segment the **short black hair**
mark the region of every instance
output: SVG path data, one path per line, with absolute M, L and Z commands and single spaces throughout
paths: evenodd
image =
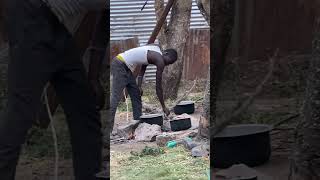
M 172 60 L 176 61 L 178 57 L 177 52 L 175 49 L 167 49 L 163 52 L 167 53 L 171 60 Z

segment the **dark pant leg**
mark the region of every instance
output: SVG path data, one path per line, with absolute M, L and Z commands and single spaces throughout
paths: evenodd
M 111 88 L 111 95 L 110 114 L 110 121 L 107 126 L 106 136 L 107 135 L 108 137 L 111 132 L 112 132 L 114 124 L 114 120 L 118 104 L 121 99 L 123 92 L 123 91 L 125 87 L 128 83 L 128 71 L 125 67 L 125 64 L 116 59 L 114 59 L 111 65 L 112 81 Z
M 76 48 L 73 37 L 69 33 L 63 25 L 59 23 L 58 19 L 55 16 L 55 25 L 54 29 L 55 35 L 55 39 L 54 43 L 50 44 L 55 50 L 57 57 L 56 61 L 59 61 L 59 65 L 50 82 L 51 82 L 55 89 L 58 97 L 65 112 L 70 134 L 72 147 L 74 174 L 76 180 L 96 180 L 95 175 L 97 173 L 101 170 L 102 142 L 102 132 L 99 112 L 96 108 L 94 93 L 92 88 L 89 84 L 81 59 L 79 52 Z
M 141 98 L 140 91 L 137 84 L 135 79 L 132 73 L 130 73 L 129 76 L 129 82 L 127 86 L 127 89 L 131 99 L 132 103 L 133 114 L 134 120 L 140 120 L 140 116 L 142 115 L 142 103 Z
M 46 44 L 52 39 L 52 32 L 46 19 L 46 15 L 42 12 L 40 7 L 34 7 L 26 1 L 8 0 L 7 15 L 8 19 L 7 24 L 10 43 L 10 57 L 8 77 L 8 102 L 6 111 L 4 117 L 0 119 L 0 180 L 14 180 L 16 166 L 19 158 L 21 146 L 25 141 L 26 136 L 35 118 L 36 111 L 40 105 L 40 97 L 44 86 L 51 76 L 56 64 L 52 64 L 53 57 L 51 50 Z
M 70 69 L 64 69 L 58 72 L 52 81 L 63 108 L 66 115 L 70 133 L 72 147 L 74 172 L 76 180 L 95 180 L 95 174 L 100 171 L 102 158 L 102 137 L 100 117 L 99 111 L 95 108 L 95 101 L 93 93 L 86 79 L 85 72 L 80 61 L 78 61 L 71 65 L 70 64 Z

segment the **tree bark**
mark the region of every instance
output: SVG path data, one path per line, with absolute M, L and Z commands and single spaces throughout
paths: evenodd
M 185 46 L 189 33 L 190 18 L 191 16 L 192 0 L 186 0 L 182 1 L 175 1 L 171 10 L 170 24 L 169 22 L 168 26 L 166 22 L 165 22 L 160 32 L 159 37 L 159 42 L 162 49 L 172 48 L 176 50 L 178 54 L 178 59 L 174 64 L 170 65 L 164 70 L 163 77 L 163 81 L 164 99 L 173 99 L 177 98 L 177 94 L 179 87 L 180 81 L 182 76 L 183 64 L 183 53 Z M 158 20 L 162 13 L 164 8 L 164 1 L 160 0 L 155 2 L 155 6 L 157 19 Z
M 309 68 L 309 74 L 307 80 L 307 87 L 305 96 L 305 100 L 303 110 L 303 117 L 300 122 L 297 128 L 296 135 L 296 143 L 293 160 L 291 166 L 291 173 L 289 179 L 292 180 L 316 180 L 320 179 L 320 112 L 320 24 L 318 19 L 315 27 L 314 38 L 312 44 L 312 57 Z
M 213 30 L 212 36 L 214 39 L 212 45 L 212 56 L 213 60 L 212 65 L 213 71 L 212 84 L 213 90 L 212 88 L 211 103 L 212 113 L 210 119 L 211 127 L 213 127 L 216 122 L 216 103 L 219 92 L 218 91 L 225 67 L 225 63 L 228 49 L 231 39 L 232 31 L 234 23 L 235 4 L 234 0 L 213 0 L 212 3 L 213 12 L 212 16 L 212 24 Z
M 210 27 L 210 1 L 208 0 L 196 0 L 197 5 L 201 13 L 207 22 Z

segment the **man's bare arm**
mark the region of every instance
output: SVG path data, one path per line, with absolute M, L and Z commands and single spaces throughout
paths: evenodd
M 156 93 L 158 97 L 160 103 L 163 109 L 165 109 L 166 106 L 165 105 L 163 95 L 162 80 L 162 75 L 164 68 L 162 67 L 157 67 L 156 78 Z
M 138 87 L 141 88 L 143 77 L 145 73 L 147 65 L 143 65 L 141 68 L 140 72 L 138 76 Z

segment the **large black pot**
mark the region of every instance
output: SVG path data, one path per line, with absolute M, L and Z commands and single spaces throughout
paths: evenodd
M 172 131 L 177 131 L 186 130 L 192 127 L 191 120 L 190 118 L 185 118 L 183 117 L 181 118 L 177 117 L 179 118 L 174 118 L 174 119 L 170 121 L 170 126 Z
M 190 114 L 194 113 L 195 109 L 195 106 L 193 101 L 182 101 L 174 107 L 174 113 L 178 115 L 185 113 Z
M 147 114 L 149 115 L 144 115 L 140 116 L 141 122 L 147 123 L 153 125 L 151 124 L 156 124 L 160 126 L 164 125 L 163 124 L 163 115 L 161 114 Z
M 213 164 L 214 168 L 227 168 L 235 164 L 239 164 L 241 163 L 251 167 L 263 164 L 264 163 L 269 160 L 271 152 L 270 134 L 268 133 L 271 131 L 272 127 L 268 125 L 258 124 L 245 124 L 241 125 L 236 125 L 228 126 L 222 131 L 218 134 L 212 139 L 213 147 L 212 151 L 213 153 Z

